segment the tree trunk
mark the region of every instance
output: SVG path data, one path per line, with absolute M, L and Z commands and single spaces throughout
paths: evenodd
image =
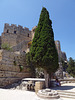
M 48 74 L 46 70 L 44 70 L 45 84 L 46 88 L 50 88 L 50 75 Z

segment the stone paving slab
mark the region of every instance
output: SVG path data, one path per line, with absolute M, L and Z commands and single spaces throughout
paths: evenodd
M 58 90 L 65 90 L 75 92 L 75 83 L 64 83 L 66 84 L 61 84 L 63 85 L 58 87 L 54 87 L 51 89 Z
M 4 89 L 0 89 L 0 100 L 34 100 L 34 99 L 36 95 L 35 96 L 35 92 L 26 91 L 18 90 L 14 90 Z
M 74 97 L 75 93 L 75 83 L 64 83 L 66 84 L 62 84 L 62 86 L 52 88 L 53 90 L 57 90 L 60 95 L 62 99 L 63 100 L 75 100 L 75 95 Z
M 0 89 L 0 100 L 37 100 L 36 97 L 36 96 L 35 92 L 28 91 L 20 90 L 4 89 Z M 56 90 L 63 90 L 68 91 L 75 92 L 75 83 L 66 83 L 68 84 L 64 84 L 60 87 L 56 87 L 52 89 Z M 61 98 L 61 100 L 73 100 L 75 99 L 67 98 Z M 63 87 L 64 87 L 64 88 L 63 89 Z

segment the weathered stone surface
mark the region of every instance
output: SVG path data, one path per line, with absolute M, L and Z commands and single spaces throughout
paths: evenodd
M 12 47 L 13 51 L 20 51 L 27 52 L 28 44 L 29 41 L 23 40 L 25 41 L 23 41 L 19 43 L 15 46 Z
M 30 73 L 28 72 L 17 72 L 5 71 L 0 71 L 0 78 L 3 77 L 1 78 L 5 77 L 9 78 L 7 77 L 12 77 L 13 79 L 13 77 L 17 78 L 30 77 Z
M 10 77 L 6 78 L 7 77 L 3 78 L 0 78 L 0 87 L 3 87 L 12 83 L 18 81 L 16 80 L 20 80 L 20 78 L 15 78 L 17 77 L 13 78 L 8 78 Z
M 56 73 L 55 73 L 58 78 L 63 78 L 63 68 L 61 60 L 64 60 L 62 61 L 67 62 L 67 60 L 66 53 L 62 52 L 61 50 L 60 41 L 55 41 L 56 48 L 58 53 L 59 63 L 59 68 Z
M 0 62 L 2 59 L 2 51 L 4 50 L 0 50 Z
M 31 77 L 32 76 L 29 70 L 29 68 L 26 64 L 25 57 L 25 53 L 16 52 L 12 52 L 4 50 L 3 50 L 1 54 L 2 54 L 2 60 L 0 62 L 0 78 L 4 79 L 2 80 L 0 80 L 0 84 L 1 82 L 0 86 L 4 86 L 10 84 L 16 80 L 18 79 L 16 78 L 21 79 L 25 77 Z M 20 66 L 23 66 L 23 70 L 20 69 Z
M 55 100 L 60 98 L 57 92 L 57 91 L 49 89 L 42 89 L 44 90 L 39 90 L 37 94 L 37 95 L 40 99 L 36 99 L 38 100 L 42 100 L 41 99 L 45 100 L 51 100 L 49 99 L 54 100 Z
M 35 82 L 35 90 L 36 94 L 37 92 L 45 87 L 45 82 Z
M 32 40 L 32 35 L 31 31 L 28 28 L 24 27 L 23 29 L 23 27 L 19 25 L 17 26 L 13 24 L 9 25 L 10 24 L 5 24 L 4 28 L 4 32 L 2 34 L 0 38 L 0 47 L 1 49 L 1 45 L 6 44 L 10 45 L 11 49 L 11 51 L 1 50 L 0 51 L 0 86 L 4 86 L 9 84 L 15 81 L 16 80 L 21 79 L 25 77 L 30 77 L 32 76 L 30 72 L 30 70 L 26 63 L 26 52 L 30 51 L 28 49 L 28 42 Z
M 15 46 L 19 43 L 25 40 L 26 41 L 30 41 L 32 36 L 31 31 L 30 32 L 28 28 L 23 28 L 23 27 L 19 25 L 20 26 L 17 26 L 13 24 L 14 25 L 5 24 L 4 28 L 4 32 L 3 32 L 1 37 L 2 39 L 2 44 L 7 43 L 11 46 Z

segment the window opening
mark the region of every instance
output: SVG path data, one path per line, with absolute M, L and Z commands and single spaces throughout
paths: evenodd
M 13 32 L 16 34 L 16 31 Z
M 29 33 L 28 36 L 29 38 Z
M 7 33 L 9 33 L 9 30 L 7 30 Z

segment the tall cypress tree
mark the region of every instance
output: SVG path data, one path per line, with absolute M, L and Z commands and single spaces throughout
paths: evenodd
M 39 22 L 37 27 L 35 31 L 35 33 L 32 43 L 30 50 L 30 56 L 31 62 L 33 62 L 36 67 L 40 67 L 44 69 L 45 73 L 46 85 L 46 87 L 49 87 L 49 83 L 48 85 L 49 82 L 46 81 L 50 80 L 46 77 L 49 76 L 50 76 L 52 72 L 55 72 L 57 70 L 58 66 L 58 56 L 54 40 L 54 35 L 52 27 L 52 22 L 49 18 L 49 14 L 47 10 L 45 10 L 47 9 L 43 7 L 41 12 Z

